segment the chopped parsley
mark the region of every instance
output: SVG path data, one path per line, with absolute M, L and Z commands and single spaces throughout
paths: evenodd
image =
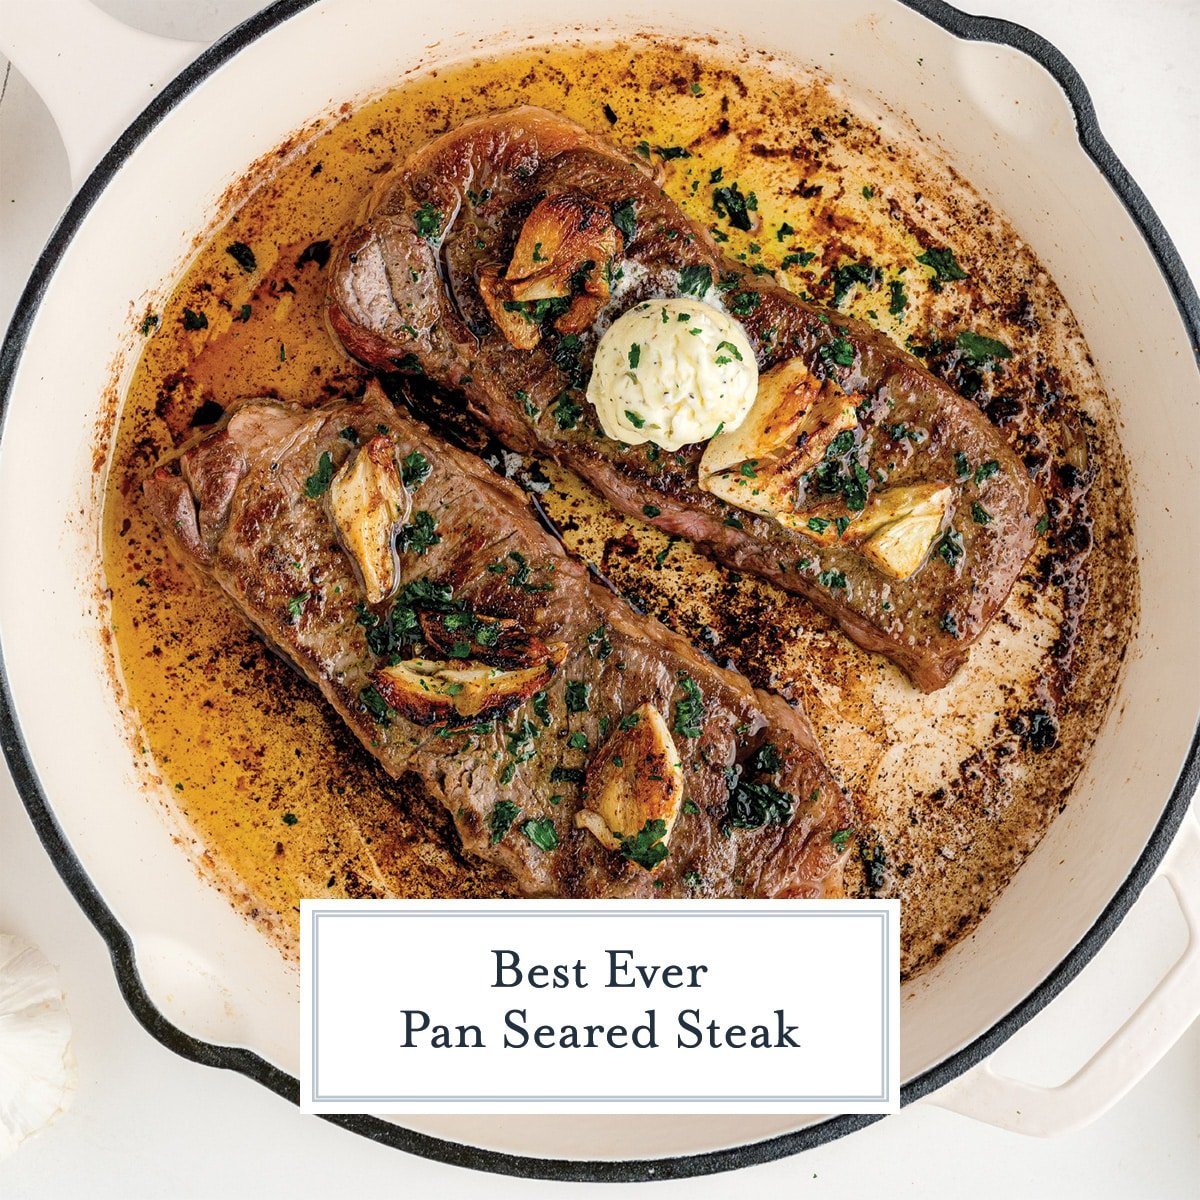
M 621 856 L 651 871 L 667 858 L 669 852 L 662 840 L 667 831 L 666 821 L 659 819 L 652 819 L 647 821 L 636 835 L 621 838 L 620 849 Z
M 494 845 L 500 842 L 507 833 L 520 813 L 520 806 L 509 800 L 500 800 L 494 805 L 489 819 L 490 837 L 490 843 Z
M 855 349 L 851 342 L 844 338 L 839 337 L 819 347 L 818 356 L 823 363 L 843 367 L 852 367 L 855 360 Z
M 257 265 L 253 250 L 245 242 L 235 241 L 226 247 L 226 251 L 244 272 L 249 273 L 255 271 Z
M 831 834 L 831 842 L 840 849 L 844 848 L 853 836 L 854 831 L 850 828 L 838 830 Z
M 581 732 L 575 732 L 570 735 L 567 740 L 568 746 L 573 749 L 583 751 L 588 751 L 588 739 L 586 734 Z
M 966 454 L 961 451 L 957 451 L 953 457 L 953 461 L 956 478 L 961 480 L 969 477 L 972 473 L 972 468 Z
M 567 767 L 557 766 L 552 769 L 550 777 L 551 782 L 565 782 L 581 784 L 585 781 L 585 770 L 581 767 Z
M 553 820 L 545 818 L 543 819 L 529 819 L 522 824 L 521 830 L 525 835 L 536 847 L 544 852 L 554 851 L 558 844 L 558 838 Z
M 716 351 L 717 349 L 716 365 L 725 365 L 735 359 L 738 361 L 744 361 L 743 356 L 737 347 L 733 344 L 727 341 L 721 341 L 717 344 Z M 728 355 L 721 353 L 727 351 Z
M 905 311 L 908 303 L 903 280 L 897 279 L 889 282 L 890 301 L 888 311 L 890 315 L 895 316 L 899 315 Z
M 416 489 L 424 483 L 432 471 L 432 466 L 426 458 L 418 451 L 414 450 L 404 457 L 402 461 L 402 480 L 406 488 L 411 491 Z
M 287 609 L 289 616 L 289 623 L 296 624 L 299 620 L 304 606 L 311 597 L 311 593 L 306 592 L 292 597 L 287 601 Z
M 1013 356 L 1011 349 L 998 340 L 967 331 L 958 333 L 954 345 L 977 365 L 986 365 L 996 360 L 1009 359 Z
M 443 540 L 437 532 L 434 519 L 429 512 L 422 510 L 415 514 L 412 521 L 400 530 L 396 541 L 401 552 L 412 551 L 422 556 L 431 548 Z
M 962 537 L 955 529 L 949 527 L 943 535 L 936 546 L 936 552 L 949 567 L 956 567 L 962 559 L 964 552 Z
M 956 638 L 960 636 L 956 619 L 951 612 L 945 612 L 940 619 L 939 626 L 942 631 Z
M 622 717 L 618 725 L 619 730 L 627 730 L 635 728 L 640 723 L 640 715 L 635 712 Z
M 934 291 L 940 291 L 944 283 L 969 278 L 968 273 L 963 270 L 957 262 L 951 249 L 944 248 L 930 248 L 917 257 L 916 261 L 930 268 L 934 273 L 931 281 Z
M 995 475 L 999 472 L 1000 468 L 998 461 L 994 460 L 988 460 L 980 465 L 976 470 L 974 474 L 974 482 L 978 484 L 983 482 Z
M 637 429 L 642 429 L 645 424 L 645 418 L 633 410 L 625 410 L 624 414 L 631 425 Z
M 203 329 L 208 327 L 208 320 L 206 315 L 203 311 L 198 313 L 187 307 L 184 307 L 182 317 L 182 324 L 185 329 L 193 331 Z
M 753 192 L 745 196 L 741 191 L 738 184 L 735 182 L 730 185 L 714 189 L 713 198 L 713 209 L 720 216 L 724 216 L 733 227 L 746 232 L 751 231 L 752 223 L 749 213 L 757 208 L 757 200 Z
M 855 263 L 843 264 L 835 269 L 833 277 L 834 288 L 833 295 L 833 305 L 839 309 L 858 283 L 873 289 L 879 285 L 879 270 L 866 260 Z
M 681 294 L 703 297 L 712 285 L 712 271 L 707 265 L 691 265 L 681 269 L 679 279 L 679 289 Z
M 612 647 L 606 626 L 602 625 L 590 633 L 587 638 L 587 644 L 590 652 L 601 661 L 605 660 L 612 654 Z
M 845 575 L 841 571 L 835 570 L 827 570 L 818 574 L 818 581 L 821 585 L 834 590 L 845 590 L 847 586 L 847 581 Z
M 359 699 L 364 708 L 373 718 L 377 722 L 386 726 L 398 715 L 374 685 L 368 685 L 359 692 Z
M 549 727 L 554 721 L 549 706 L 549 697 L 547 692 L 540 691 L 534 694 L 531 701 L 534 713 L 545 727 Z
M 587 711 L 589 706 L 589 698 L 590 684 L 582 681 L 571 681 L 566 684 L 565 695 L 566 708 L 569 713 L 578 713 Z
M 652 519 L 660 515 L 662 510 L 657 505 L 645 504 L 642 510 L 645 516 Z
M 744 290 L 736 293 L 730 301 L 730 311 L 737 316 L 747 316 L 757 309 L 761 301 L 761 296 L 757 291 Z
M 727 779 L 729 790 L 725 822 L 728 826 L 737 829 L 756 829 L 768 824 L 786 825 L 791 819 L 796 797 L 764 782 L 745 782 L 739 767 L 727 768 Z
M 432 240 L 437 237 L 441 229 L 444 214 L 427 202 L 419 207 L 414 214 L 414 224 L 418 235 L 428 240 Z
M 319 457 L 317 467 L 313 474 L 306 478 L 304 487 L 306 496 L 311 499 L 317 499 L 327 491 L 333 478 L 334 472 L 332 457 L 329 451 L 325 451 Z
M 786 270 L 792 266 L 806 267 L 816 256 L 815 252 L 803 251 L 787 253 L 780 263 L 782 269 Z
M 635 342 L 630 347 L 628 353 L 628 362 L 631 370 L 636 370 L 640 361 L 640 344 Z
M 559 396 L 553 408 L 554 417 L 558 428 L 565 431 L 575 428 L 582 413 L 582 407 L 575 403 L 567 392 L 563 392 Z
M 622 234 L 627 245 L 636 237 L 636 201 L 632 198 L 623 201 L 613 206 L 612 213 L 613 224 Z
M 979 525 L 989 525 L 992 521 L 992 515 L 977 501 L 972 503 L 971 510 L 973 521 Z
M 689 738 L 697 738 L 701 735 L 703 726 L 704 706 L 703 694 L 698 684 L 689 676 L 681 674 L 678 678 L 679 686 L 684 693 L 684 697 L 676 702 L 673 728 L 673 732 Z

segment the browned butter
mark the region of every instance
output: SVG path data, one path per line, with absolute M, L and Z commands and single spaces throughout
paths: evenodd
M 974 398 L 1011 440 L 1048 497 L 1043 537 L 1006 607 L 949 688 L 923 697 L 884 660 L 860 651 L 802 600 L 712 565 L 685 544 L 617 516 L 559 470 L 502 455 L 492 461 L 534 488 L 571 548 L 592 561 L 629 597 L 716 656 L 807 707 L 835 775 L 855 793 L 860 812 L 847 875 L 849 894 L 901 897 L 905 972 L 912 975 L 972 928 L 1063 806 L 1107 709 L 1136 616 L 1137 588 L 1125 470 L 1107 398 L 1063 297 L 1008 224 L 894 115 L 862 107 L 819 78 L 763 56 L 722 57 L 716 47 L 634 41 L 617 46 L 534 49 L 409 79 L 380 99 L 295 138 L 261 163 L 229 198 L 220 222 L 162 307 L 144 314 L 145 347 L 119 419 L 104 515 L 104 564 L 110 588 L 115 651 L 137 747 L 155 794 L 168 796 L 195 861 L 288 953 L 294 952 L 301 897 L 508 895 L 501 872 L 463 857 L 450 823 L 414 782 L 390 782 L 312 690 L 269 652 L 224 602 L 182 570 L 146 519 L 139 483 L 152 466 L 238 397 L 268 395 L 307 404 L 361 389 L 366 375 L 329 338 L 322 313 L 328 247 L 351 228 L 369 193 L 415 146 L 472 115 L 529 102 L 563 113 L 662 166 L 664 188 L 696 219 L 717 229 L 730 254 L 779 273 L 795 289 L 868 318 Z M 715 190 L 735 184 L 752 201 L 753 231 L 737 231 L 714 207 Z M 999 340 L 1012 356 L 972 362 L 960 350 L 962 332 Z M 930 252 L 948 249 L 967 278 L 937 280 Z

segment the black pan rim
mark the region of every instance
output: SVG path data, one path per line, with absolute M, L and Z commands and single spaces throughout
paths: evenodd
M 67 841 L 42 790 L 18 724 L 0 646 L 0 744 L 32 824 L 63 881 L 107 945 L 120 991 L 135 1018 L 159 1043 L 188 1060 L 241 1073 L 293 1103 L 299 1103 L 299 1080 L 249 1050 L 204 1042 L 175 1027 L 152 1002 L 137 971 L 132 940 L 98 892 Z M 633 1182 L 694 1177 L 764 1164 L 831 1141 L 881 1119 L 873 1116 L 843 1115 L 757 1142 L 699 1154 L 637 1160 L 568 1160 L 514 1155 L 438 1138 L 369 1116 L 332 1116 L 323 1118 L 373 1140 L 436 1161 L 490 1173 L 567 1182 Z M 1088 90 L 1074 67 L 1054 45 L 1025 27 L 1002 19 L 968 14 L 941 0 L 895 0 L 958 38 L 1010 46 L 1038 62 L 1060 85 L 1074 111 L 1079 141 L 1125 206 L 1154 257 L 1175 300 L 1200 365 L 1200 298 L 1172 241 L 1150 203 L 1102 134 Z M 95 201 L 131 153 L 164 116 L 230 57 L 316 0 L 277 0 L 218 40 L 159 93 L 106 154 L 69 205 L 34 267 L 0 349 L 0 437 L 18 364 L 35 315 L 62 256 Z M 1132 870 L 1096 921 L 1061 963 L 1019 1004 L 976 1039 L 901 1088 L 904 1106 L 942 1087 L 989 1056 L 1063 990 L 1079 974 L 1121 922 L 1155 872 L 1184 817 L 1200 779 L 1200 731 L 1198 727 L 1161 817 Z

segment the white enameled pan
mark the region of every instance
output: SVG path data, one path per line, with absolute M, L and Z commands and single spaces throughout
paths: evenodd
M 1011 221 L 1052 273 L 1078 319 L 1121 415 L 1133 486 L 1143 594 L 1141 627 L 1107 723 L 1069 805 L 977 930 L 904 990 L 902 1068 L 906 1103 L 939 1089 L 938 1102 L 1008 1127 L 1041 1134 L 1084 1121 L 1125 1093 L 1200 1011 L 1200 834 L 1187 810 L 1198 773 L 1200 516 L 1195 483 L 1200 442 L 1200 303 L 1159 220 L 1102 138 L 1083 83 L 1055 48 L 1017 26 L 962 14 L 937 0 L 767 0 L 737 7 L 724 0 L 557 0 L 553 25 L 603 39 L 639 31 L 710 35 L 821 66 L 860 101 L 910 118 Z M 295 1101 L 299 1018 L 296 975 L 171 843 L 171 829 L 140 789 L 100 643 L 105 613 L 97 583 L 102 464 L 93 463 L 115 369 L 118 387 L 136 362 L 129 314 L 166 295 L 228 184 L 300 126 L 389 87 L 407 70 L 552 36 L 539 0 L 456 0 L 421 6 L 384 0 L 281 0 L 207 50 L 135 34 L 79 0 L 5 6 L 2 49 L 41 92 L 62 130 L 78 192 L 36 266 L 2 349 L 0 463 L 0 732 L 10 767 L 48 853 L 111 949 L 120 985 L 135 1016 L 171 1050 L 245 1074 Z M 429 1119 L 337 1118 L 356 1132 L 416 1153 L 495 1171 L 556 1178 L 635 1179 L 703 1173 L 776 1158 L 853 1131 L 869 1118 Z M 1074 977 L 1117 926 L 1157 870 L 1168 876 L 1192 934 L 1190 947 L 1096 1058 L 1060 1088 L 1037 1088 L 995 1075 L 984 1060 Z

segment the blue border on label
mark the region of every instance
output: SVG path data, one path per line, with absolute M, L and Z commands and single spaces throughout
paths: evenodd
M 630 909 L 620 915 L 710 919 L 714 916 L 750 916 L 775 919 L 820 918 L 879 919 L 883 925 L 880 943 L 882 988 L 881 1037 L 881 1092 L 877 1095 L 565 1095 L 321 1095 L 319 1088 L 319 1000 L 318 975 L 320 918 L 413 918 L 511 917 L 523 915 L 509 910 L 502 912 L 480 908 L 443 911 L 315 909 L 310 909 L 312 974 L 310 987 L 311 1051 L 311 1103 L 502 1103 L 507 1102 L 622 1103 L 681 1103 L 851 1103 L 886 1102 L 890 1095 L 890 1028 L 889 1017 L 892 981 L 888 969 L 888 952 L 891 941 L 891 909 L 879 911 L 850 912 L 838 911 L 750 911 L 742 909 L 707 909 L 703 911 L 669 912 L 660 908 Z M 612 911 L 585 911 L 538 908 L 527 915 L 541 917 L 612 918 Z

